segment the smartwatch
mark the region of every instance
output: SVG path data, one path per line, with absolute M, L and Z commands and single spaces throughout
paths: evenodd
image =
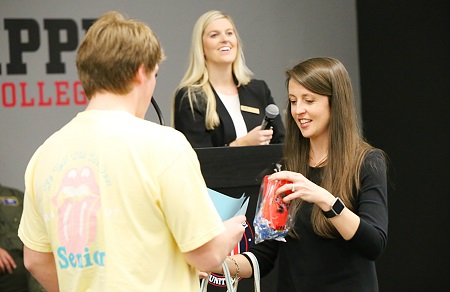
M 346 207 L 345 206 L 342 200 L 338 197 L 336 197 L 335 201 L 332 203 L 330 211 L 323 211 L 324 214 L 326 218 L 332 218 L 336 216 L 341 214 Z

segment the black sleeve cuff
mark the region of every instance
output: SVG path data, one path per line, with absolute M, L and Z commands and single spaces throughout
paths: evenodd
M 251 260 L 248 255 L 244 254 L 242 254 L 248 261 L 250 263 L 252 270 L 252 274 L 251 278 L 253 278 L 254 273 L 254 269 L 253 264 Z

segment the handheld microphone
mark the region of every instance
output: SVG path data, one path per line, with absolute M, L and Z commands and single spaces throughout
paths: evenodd
M 279 108 L 274 104 L 270 104 L 266 107 L 265 112 L 265 117 L 262 122 L 261 126 L 261 130 L 269 129 L 268 128 L 269 123 L 279 115 Z

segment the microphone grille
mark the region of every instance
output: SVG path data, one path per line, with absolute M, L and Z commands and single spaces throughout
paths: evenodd
M 279 115 L 279 108 L 274 104 L 270 104 L 266 107 L 265 111 L 266 117 L 270 119 L 274 119 L 275 117 Z

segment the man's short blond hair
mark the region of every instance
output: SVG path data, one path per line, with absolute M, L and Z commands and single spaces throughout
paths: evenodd
M 132 19 L 126 19 L 122 14 L 113 11 L 102 15 L 88 30 L 78 50 L 76 61 L 79 77 L 88 100 L 96 93 L 105 91 L 117 94 L 126 94 L 131 91 L 134 78 L 139 66 L 144 65 L 147 72 L 152 72 L 155 68 L 165 57 L 157 37 L 151 29 L 145 23 Z

